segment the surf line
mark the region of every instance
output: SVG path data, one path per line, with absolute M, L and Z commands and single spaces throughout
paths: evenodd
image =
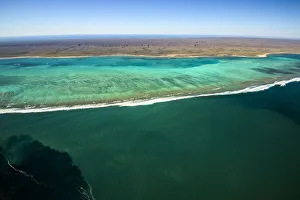
M 300 77 L 296 77 L 298 78 L 294 78 L 287 80 L 277 81 L 273 83 L 256 86 L 249 87 L 239 90 L 232 91 L 228 91 L 217 93 L 205 94 L 176 97 L 168 97 L 152 99 L 147 100 L 143 100 L 127 101 L 118 103 L 106 104 L 92 104 L 72 106 L 68 107 L 64 106 L 58 107 L 33 108 L 16 108 L 0 109 L 0 114 L 21 113 L 38 113 L 45 112 L 64 111 L 84 109 L 101 108 L 114 106 L 121 107 L 125 107 L 142 106 L 151 105 L 157 103 L 167 102 L 172 101 L 186 99 L 199 97 L 220 96 L 247 93 L 257 92 L 266 90 L 275 86 L 284 86 L 287 84 L 294 82 L 300 82 Z

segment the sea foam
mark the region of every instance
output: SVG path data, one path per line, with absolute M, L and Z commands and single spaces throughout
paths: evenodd
M 296 82 L 300 82 L 300 77 L 293 78 L 288 80 L 277 81 L 273 83 L 255 86 L 248 87 L 240 90 L 220 92 L 221 93 L 215 93 L 195 95 L 182 96 L 178 97 L 168 97 L 160 98 L 145 100 L 139 100 L 122 102 L 118 103 L 106 104 L 94 104 L 80 105 L 67 107 L 63 106 L 57 107 L 32 108 L 28 107 L 29 108 L 14 108 L 0 109 L 0 114 L 17 113 L 39 113 L 44 112 L 65 111 L 83 109 L 101 108 L 114 106 L 123 107 L 143 106 L 150 105 L 157 103 L 167 102 L 172 101 L 200 97 L 218 96 L 231 95 L 237 94 L 248 93 L 263 91 L 275 86 L 284 86 L 289 83 Z

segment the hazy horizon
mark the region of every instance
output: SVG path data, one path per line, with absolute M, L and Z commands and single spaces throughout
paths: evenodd
M 156 0 L 148 1 L 143 1 L 131 0 L 124 2 L 119 0 L 109 1 L 98 1 L 94 0 L 86 1 L 73 1 L 69 0 L 61 1 L 56 0 L 43 2 L 36 0 L 29 0 L 25 1 L 17 0 L 0 2 L 1 11 L 0 14 L 0 37 L 71 35 L 117 35 L 121 34 L 132 35 L 203 35 L 272 38 L 300 38 L 300 28 L 298 20 L 300 17 L 300 2 L 292 0 L 284 0 L 273 1 L 269 0 L 261 1 L 256 0 L 246 1 L 229 0 L 225 2 L 220 0 L 207 0 L 199 1 L 191 0 L 174 2 L 169 0 L 160 1 Z
M 260 36 L 238 35 L 212 35 L 190 34 L 64 34 L 62 35 L 59 34 L 55 35 L 36 35 L 14 36 L 0 36 L 0 41 L 4 41 L 25 40 L 49 40 L 76 39 L 95 39 L 116 38 L 127 39 L 132 38 L 136 39 L 141 38 L 153 39 L 168 38 L 223 38 L 242 38 L 265 39 L 277 39 L 296 40 L 300 40 L 300 37 L 287 37 L 265 36 Z

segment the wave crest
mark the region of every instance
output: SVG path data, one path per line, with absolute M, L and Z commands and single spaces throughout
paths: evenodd
M 139 100 L 123 102 L 118 103 L 106 104 L 92 104 L 72 106 L 69 107 L 65 106 L 56 107 L 34 108 L 16 108 L 0 109 L 0 114 L 17 113 L 39 113 L 44 112 L 65 111 L 83 109 L 101 108 L 114 106 L 123 107 L 142 106 L 156 104 L 154 103 L 159 103 L 185 99 L 199 97 L 220 96 L 237 94 L 248 93 L 263 91 L 275 86 L 284 86 L 287 84 L 294 82 L 300 82 L 300 77 L 296 77 L 298 78 L 294 78 L 287 80 L 277 81 L 273 83 L 255 86 L 248 87 L 240 90 L 220 92 L 218 93 L 204 94 L 196 95 L 192 95 L 177 97 L 168 97 L 160 98 L 145 100 Z

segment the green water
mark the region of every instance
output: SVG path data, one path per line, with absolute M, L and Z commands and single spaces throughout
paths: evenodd
M 0 114 L 1 130 L 1 142 L 5 142 L 6 138 L 16 135 L 28 135 L 35 139 L 52 148 L 69 154 L 74 162 L 80 169 L 86 181 L 91 185 L 93 193 L 96 199 L 151 200 L 155 199 L 170 200 L 202 199 L 211 200 L 227 199 L 232 200 L 250 199 L 265 200 L 284 199 L 295 200 L 300 198 L 299 184 L 300 180 L 300 83 L 291 83 L 284 87 L 276 87 L 262 92 L 237 95 L 189 99 L 156 104 L 148 106 L 126 107 L 116 107 L 56 112 L 21 114 Z
M 24 109 L 49 107 L 81 105 L 163 97 L 216 93 L 235 90 L 282 80 L 296 80 L 300 73 L 300 56 L 287 54 L 271 55 L 265 58 L 168 58 L 122 57 L 56 58 L 40 58 L 4 59 L 0 60 L 0 113 L 0 152 L 4 146 L 4 153 L 13 165 L 24 158 L 25 153 L 19 150 L 27 142 L 20 138 L 20 147 L 6 145 L 13 136 L 25 135 L 52 149 L 66 153 L 56 158 L 46 155 L 42 164 L 35 158 L 27 162 L 40 177 L 49 176 L 55 177 L 61 173 L 56 165 L 72 166 L 68 155 L 79 169 L 75 174 L 82 173 L 83 179 L 88 182 L 96 199 L 117 200 L 151 200 L 156 199 L 169 200 L 204 199 L 208 200 L 275 199 L 300 200 L 300 144 L 300 83 L 291 83 L 283 87 L 276 87 L 260 92 L 225 96 L 205 97 L 181 100 L 144 106 L 126 107 L 113 107 L 94 109 L 20 114 L 7 114 L 9 109 Z M 29 155 L 41 155 L 42 151 L 38 150 Z
M 81 105 L 99 103 L 109 103 L 119 101 L 125 101 L 137 99 L 146 99 L 170 96 L 180 96 L 221 92 L 242 89 L 252 85 L 258 85 L 268 83 L 272 83 L 277 80 L 285 80 L 300 76 L 300 55 L 281 54 L 283 55 L 271 55 L 265 58 L 236 58 L 226 57 L 220 58 L 216 57 L 208 58 L 160 58 L 138 57 L 99 57 L 77 58 L 34 58 L 4 59 L 0 60 L 0 109 L 10 108 L 47 107 Z

